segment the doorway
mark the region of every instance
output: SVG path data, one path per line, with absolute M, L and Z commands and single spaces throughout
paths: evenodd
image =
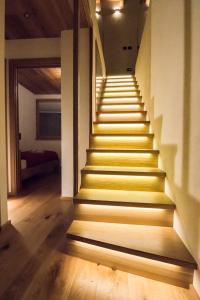
M 61 63 L 60 58 L 47 58 L 43 59 L 33 59 L 9 60 L 9 119 L 8 142 L 8 164 L 9 174 L 8 183 L 10 195 L 17 195 L 21 190 L 23 183 L 27 180 L 31 180 L 36 176 L 42 176 L 60 168 L 61 136 L 61 104 L 60 100 L 61 96 Z

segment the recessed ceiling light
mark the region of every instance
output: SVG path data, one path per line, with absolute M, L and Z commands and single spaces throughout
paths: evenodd
M 118 8 L 114 10 L 114 16 L 118 17 L 119 16 L 121 15 L 121 10 Z
M 31 15 L 29 12 L 25 12 L 24 14 L 24 18 L 29 19 Z

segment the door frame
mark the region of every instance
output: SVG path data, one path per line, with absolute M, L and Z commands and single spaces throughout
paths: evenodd
M 9 75 L 8 73 L 9 81 L 9 86 L 8 84 L 9 92 L 9 137 L 8 135 L 9 141 L 9 145 L 8 150 L 10 153 L 9 179 L 10 193 L 12 195 L 16 195 L 20 192 L 21 186 L 21 166 L 19 148 L 19 118 L 18 95 L 18 69 L 25 68 L 42 68 L 61 67 L 61 58 L 55 57 L 53 58 L 44 58 L 22 59 L 11 59 L 8 61 L 9 65 Z

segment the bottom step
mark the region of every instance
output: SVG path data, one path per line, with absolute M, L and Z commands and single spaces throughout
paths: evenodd
M 191 269 L 173 265 L 166 263 L 160 262 L 145 258 L 128 254 L 113 250 L 108 249 L 82 242 L 72 240 L 68 240 L 67 249 L 68 254 L 82 258 L 98 264 L 101 264 L 109 267 L 115 270 L 119 270 L 152 279 L 164 282 L 170 284 L 186 288 L 190 288 L 189 287 L 193 280 L 193 270 Z
M 71 247 L 69 246 L 69 253 L 103 264 L 109 265 L 115 268 L 130 272 L 142 274 L 146 272 L 148 277 L 151 273 L 158 280 L 164 280 L 165 276 L 167 282 L 183 286 L 188 286 L 191 282 L 194 269 L 197 268 L 197 264 L 176 233 L 173 228 L 166 227 L 139 225 L 115 224 L 99 222 L 83 221 L 73 221 L 67 232 L 68 239 L 71 240 Z

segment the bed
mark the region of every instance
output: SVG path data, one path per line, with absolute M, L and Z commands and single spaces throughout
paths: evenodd
M 57 153 L 53 151 L 45 151 L 41 152 L 29 151 L 23 151 L 25 152 L 21 152 L 21 176 L 22 180 L 24 180 L 32 177 L 36 175 L 46 174 L 51 173 L 59 169 L 59 159 Z

